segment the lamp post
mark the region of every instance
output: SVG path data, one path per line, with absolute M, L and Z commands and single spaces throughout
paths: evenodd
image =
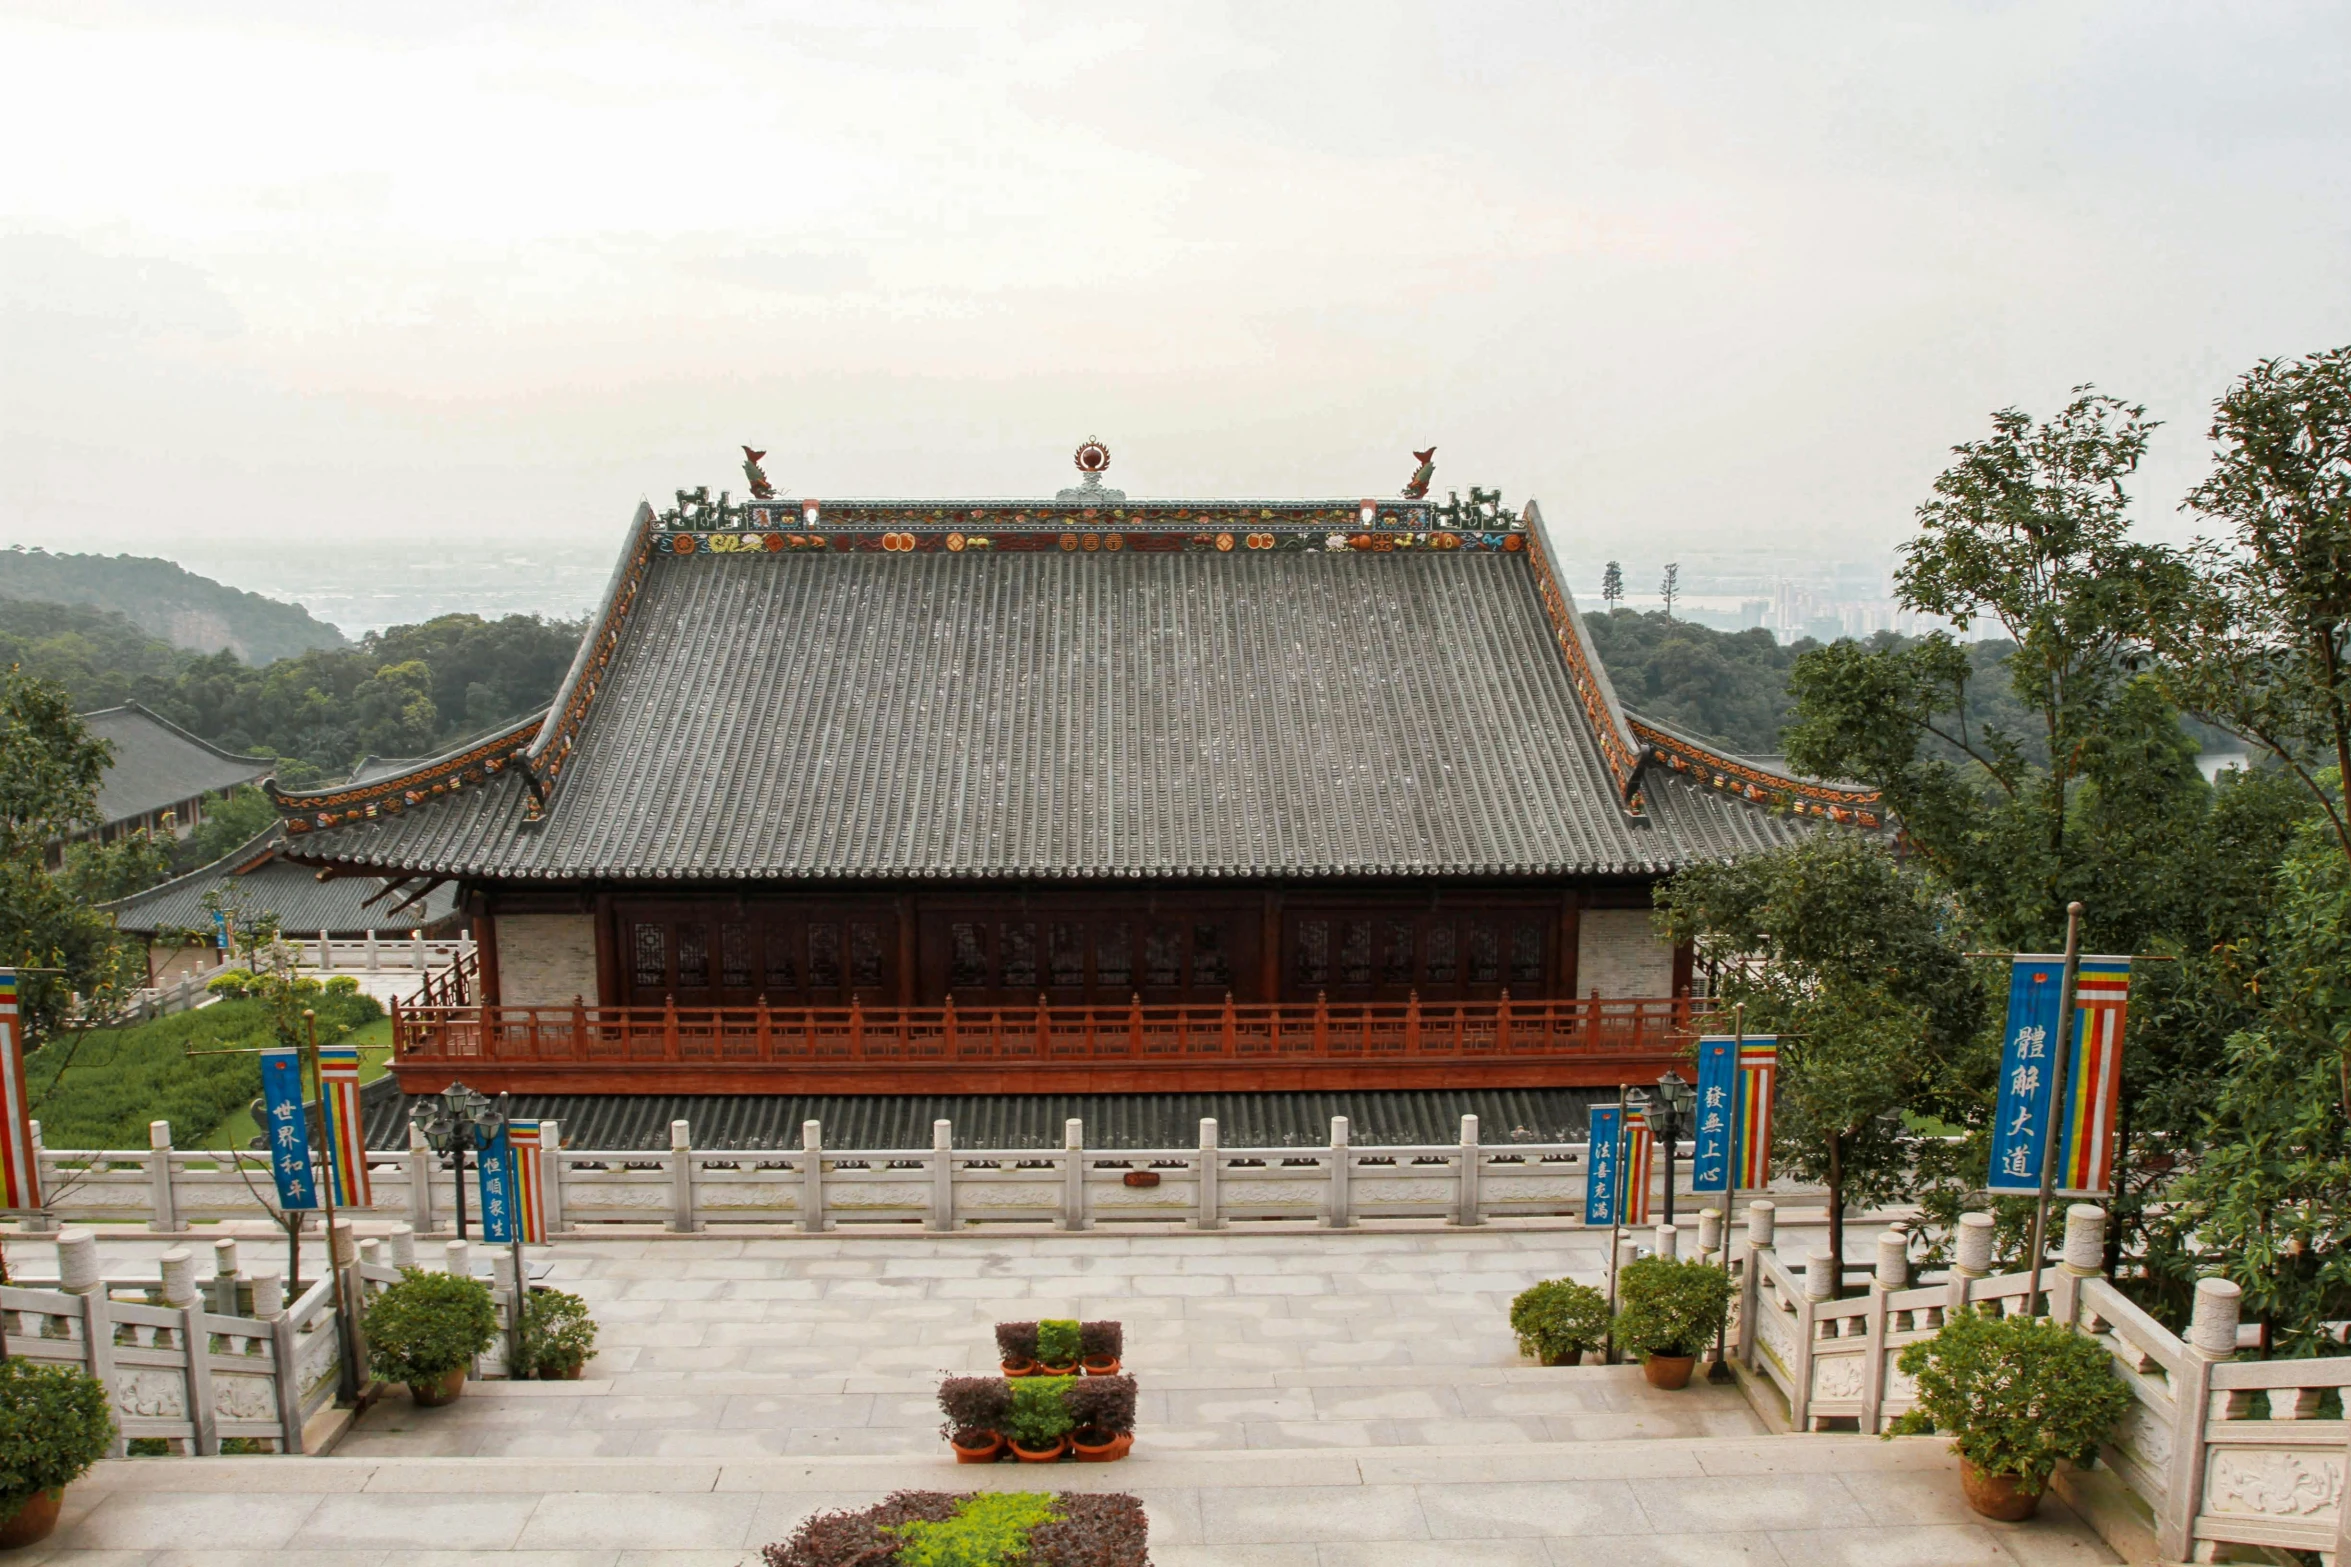
M 1663 1145 L 1665 1173 L 1663 1222 L 1669 1226 L 1674 1223 L 1675 1163 L 1680 1118 L 1694 1103 L 1694 1088 L 1670 1067 L 1657 1081 L 1658 1099 L 1662 1114 L 1661 1141 Z
M 495 1137 L 508 1120 L 503 1106 L 458 1080 L 440 1094 L 419 1096 L 410 1118 L 434 1151 L 454 1161 L 456 1232 L 460 1240 L 468 1238 L 465 1190 L 465 1155 L 468 1147 Z

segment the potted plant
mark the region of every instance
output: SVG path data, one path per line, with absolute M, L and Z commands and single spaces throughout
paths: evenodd
M 2042 1318 L 1999 1318 L 1971 1311 L 1951 1316 L 1936 1336 L 1904 1347 L 1897 1364 L 1917 1385 L 1916 1404 L 1889 1427 L 1888 1436 L 1943 1431 L 1954 1435 L 1964 1493 L 1971 1507 L 1987 1517 L 2015 1522 L 2033 1515 L 2058 1461 L 2091 1454 L 2132 1406 L 2132 1394 L 2114 1370 L 2108 1350 L 2065 1326 Z
M 1031 1321 L 998 1323 L 994 1329 L 1003 1375 L 1008 1378 L 1026 1377 L 1036 1372 L 1039 1323 Z
M 1539 1282 L 1513 1298 L 1509 1320 L 1522 1351 L 1545 1366 L 1574 1366 L 1586 1352 L 1600 1349 L 1611 1324 L 1606 1296 L 1598 1289 L 1566 1279 Z
M 1626 1264 L 1619 1277 L 1620 1307 L 1613 1327 L 1617 1348 L 1641 1356 L 1647 1381 L 1662 1390 L 1686 1387 L 1698 1355 L 1717 1337 L 1727 1321 L 1731 1295 L 1730 1279 L 1722 1269 L 1703 1261 L 1648 1257 Z
M 1082 1353 L 1082 1335 L 1080 1322 L 1067 1319 L 1050 1319 L 1037 1322 L 1035 1355 L 1040 1374 L 1057 1377 L 1077 1375 Z
M 1008 1563 L 1037 1567 L 1082 1563 L 1089 1567 L 1148 1567 L 1148 1521 L 1142 1504 L 1131 1495 L 1117 1493 L 992 1491 L 964 1494 L 899 1490 L 880 1502 L 854 1511 L 820 1511 L 801 1521 L 788 1539 L 768 1545 L 761 1554 L 765 1567 L 880 1567 L 885 1564 L 967 1567 Z
M 993 1463 L 1002 1457 L 1006 1447 L 1005 1430 L 1009 1422 L 1012 1400 L 1011 1384 L 1002 1378 L 970 1377 L 947 1377 L 939 1386 L 938 1401 L 944 1417 L 941 1434 L 950 1444 L 959 1463 Z
M 493 1343 L 498 1329 L 489 1287 L 471 1278 L 409 1267 L 398 1282 L 385 1288 L 368 1306 L 362 1324 L 373 1374 L 382 1380 L 407 1382 L 416 1405 L 428 1407 L 445 1404 L 459 1397 L 469 1363 Z
M 592 1356 L 598 1329 L 586 1302 L 575 1294 L 544 1287 L 533 1287 L 526 1300 L 522 1324 L 522 1362 L 512 1374 L 547 1380 L 577 1380 L 583 1375 L 585 1363 Z
M 0 1362 L 0 1550 L 28 1545 L 47 1537 L 56 1526 L 63 1490 L 107 1453 L 116 1431 L 106 1384 L 71 1366 L 49 1366 L 13 1357 Z
M 1070 1384 L 1065 1399 L 1072 1420 L 1071 1443 L 1079 1462 L 1107 1462 L 1123 1458 L 1132 1447 L 1138 1388 L 1132 1377 L 1117 1375 L 1090 1375 Z
M 1091 1376 L 1110 1376 L 1118 1374 L 1121 1368 L 1123 1351 L 1123 1329 L 1121 1323 L 1114 1321 L 1089 1321 L 1080 1324 L 1081 1352 L 1081 1366 L 1085 1374 Z
M 1075 1378 L 1031 1375 L 1008 1383 L 1011 1404 L 1006 1427 L 1014 1457 L 1022 1462 L 1041 1463 L 1057 1461 L 1068 1451 L 1068 1435 L 1074 1424 L 1065 1394 Z

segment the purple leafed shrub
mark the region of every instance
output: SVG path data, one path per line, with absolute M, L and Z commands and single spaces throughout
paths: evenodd
M 1117 1360 L 1123 1356 L 1123 1328 L 1121 1323 L 1114 1321 L 1093 1321 L 1080 1323 L 1082 1358 L 1093 1361 Z
M 1134 1432 L 1138 1386 L 1132 1376 L 1119 1375 L 1103 1377 L 1082 1377 L 1070 1383 L 1063 1396 L 1079 1440 L 1095 1445 L 1105 1438 Z
M 1038 1325 L 1035 1321 L 997 1323 L 994 1329 L 1000 1360 L 1015 1364 L 1035 1360 L 1037 1351 Z
M 896 1528 L 911 1523 L 947 1523 L 971 1494 L 902 1491 L 871 1507 L 851 1512 L 820 1513 L 803 1522 L 788 1541 L 767 1546 L 763 1554 L 767 1567 L 894 1567 L 898 1553 Z M 1148 1567 L 1146 1518 L 1141 1504 L 1132 1495 L 1060 1493 L 1052 1498 L 1054 1517 L 1032 1529 L 1020 1567 Z
M 958 1432 L 994 1431 L 1001 1432 L 1006 1428 L 1011 1404 L 1010 1388 L 1005 1379 L 998 1377 L 948 1377 L 942 1381 L 938 1394 L 939 1405 L 945 1418 L 940 1434 L 951 1442 Z

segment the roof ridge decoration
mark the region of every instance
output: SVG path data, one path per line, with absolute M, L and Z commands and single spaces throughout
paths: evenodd
M 649 504 L 639 504 L 626 545 L 608 587 L 593 630 L 584 639 L 548 712 L 547 720 L 524 758 L 529 792 L 525 820 L 534 823 L 542 820 L 625 631 L 654 555 L 655 516 Z M 678 495 L 682 507 L 686 497 L 682 490 Z
M 1649 759 L 1706 786 L 1752 803 L 1873 830 L 1883 824 L 1883 813 L 1875 808 L 1881 793 L 1870 789 L 1804 780 L 1763 768 L 1630 715 L 1627 720 Z
M 464 786 L 485 784 L 505 770 L 521 764 L 528 775 L 525 753 L 548 717 L 543 711 L 465 750 L 433 760 L 406 773 L 360 785 L 313 791 L 288 791 L 278 785 L 274 777 L 263 780 L 262 787 L 278 809 L 290 836 L 390 815 L 461 790 Z
M 1571 595 L 1560 585 L 1550 542 L 1538 508 L 1531 500 L 1526 508 L 1529 531 L 1538 546 L 1528 553 L 1538 595 L 1552 626 L 1555 640 L 1569 671 L 1576 696 L 1582 704 L 1625 811 L 1636 818 L 1644 810 L 1637 786 L 1643 755 L 1638 740 L 1620 708 L 1603 666 L 1592 648 Z

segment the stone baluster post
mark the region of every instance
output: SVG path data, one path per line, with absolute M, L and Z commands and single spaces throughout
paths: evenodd
M 181 1346 L 185 1352 L 186 1407 L 194 1429 L 193 1448 L 200 1455 L 217 1454 L 219 1447 L 210 1370 L 210 1332 L 205 1320 L 206 1310 L 196 1284 L 193 1252 L 177 1245 L 163 1253 L 159 1261 L 162 1303 L 180 1313 Z
M 296 1454 L 303 1452 L 301 1394 L 296 1368 L 298 1352 L 294 1324 L 286 1312 L 283 1277 L 274 1270 L 258 1270 L 251 1278 L 253 1315 L 269 1326 L 272 1351 L 273 1386 L 280 1430 L 278 1452 Z
M 1838 1298 L 1841 1286 L 1840 1269 L 1837 1257 L 1824 1248 L 1811 1250 L 1806 1256 L 1804 1276 L 1805 1298 L 1809 1301 L 1824 1301 Z
M 91 1376 L 107 1386 L 110 1403 L 116 1396 L 113 1388 L 115 1335 L 109 1294 L 104 1286 L 96 1238 L 90 1230 L 76 1227 L 60 1230 L 57 1241 L 60 1290 L 81 1298 L 86 1367 Z M 109 1456 L 120 1458 L 127 1454 L 126 1442 L 118 1426 L 110 1443 Z
M 933 1141 L 928 1160 L 930 1168 L 930 1199 L 926 1227 L 933 1232 L 952 1232 L 956 1226 L 952 1124 L 948 1119 L 935 1119 L 933 1125 Z
M 1086 1181 L 1088 1162 L 1084 1146 L 1083 1121 L 1078 1118 L 1065 1119 L 1063 1158 L 1063 1191 L 1061 1227 L 1066 1230 L 1083 1231 L 1092 1229 L 1092 1218 L 1088 1208 Z
M 1352 1207 L 1351 1183 L 1353 1158 L 1350 1142 L 1352 1125 L 1346 1116 L 1335 1116 L 1331 1119 L 1328 1205 L 1324 1220 L 1326 1227 L 1339 1228 L 1352 1227 L 1355 1223 Z
M 1908 1232 L 1897 1224 L 1881 1233 L 1876 1242 L 1877 1253 L 1872 1288 L 1881 1294 L 1907 1288 L 1909 1276 Z
M 446 1242 L 444 1249 L 444 1269 L 448 1274 L 458 1277 L 472 1277 L 469 1243 L 464 1240 L 453 1240 Z
M 1659 1222 L 1654 1228 L 1653 1239 L 1653 1252 L 1659 1259 L 1678 1260 L 1679 1227 Z
M 172 1138 L 170 1123 L 161 1119 L 150 1122 L 149 1178 L 151 1211 L 148 1229 L 156 1233 L 177 1233 L 180 1227 L 176 1207 L 173 1179 Z
M 802 1190 L 799 1213 L 799 1229 L 809 1233 L 822 1233 L 827 1227 L 826 1203 L 823 1164 L 821 1123 L 811 1118 L 803 1122 Z
M 2080 1322 L 2082 1281 L 2103 1275 L 2107 1213 L 2094 1204 L 2078 1203 L 2068 1207 L 2065 1218 L 2062 1260 L 2058 1272 L 2057 1293 L 2061 1298 L 2053 1300 L 2053 1314 L 2061 1312 L 2063 1321 Z
M 2174 1417 L 2167 1491 L 2156 1517 L 2157 1556 L 2170 1561 L 2188 1561 L 2193 1543 L 2193 1522 L 2200 1509 L 2206 1468 L 2206 1427 L 2211 1414 L 2211 1367 L 2234 1356 L 2241 1305 L 2241 1288 L 2231 1280 L 2205 1277 L 2197 1283 L 2179 1374 L 2173 1381 Z
M 564 1180 L 565 1166 L 562 1156 L 562 1130 L 559 1120 L 542 1120 L 540 1151 L 542 1203 L 547 1234 L 551 1239 L 567 1227 Z
M 438 1161 L 420 1129 L 412 1123 L 409 1128 L 408 1181 L 409 1223 L 415 1233 L 429 1233 L 433 1228 L 433 1184 Z
M 214 1270 L 212 1285 L 212 1310 L 221 1315 L 239 1315 L 238 1285 L 240 1270 L 239 1248 L 236 1239 L 224 1238 L 213 1242 Z
M 404 1270 L 417 1266 L 416 1233 L 414 1227 L 408 1224 L 394 1224 L 388 1234 L 391 1267 Z
M 1220 1194 L 1221 1154 L 1218 1143 L 1218 1122 L 1213 1118 L 1202 1118 L 1199 1124 L 1199 1140 L 1194 1227 L 1203 1230 L 1218 1230 L 1224 1227 Z
M 1480 1188 L 1482 1172 L 1482 1156 L 1478 1116 L 1466 1113 L 1460 1120 L 1460 1137 L 1457 1224 L 1464 1226 L 1477 1226 L 1483 1222 L 1480 1206 Z
M 1723 1215 L 1719 1209 L 1708 1207 L 1699 1212 L 1698 1255 L 1705 1260 L 1719 1262 L 1724 1243 Z
M 668 1228 L 676 1233 L 693 1233 L 695 1228 L 693 1155 L 689 1122 L 681 1119 L 671 1121 L 670 1175 L 671 1179 L 671 1212 Z

